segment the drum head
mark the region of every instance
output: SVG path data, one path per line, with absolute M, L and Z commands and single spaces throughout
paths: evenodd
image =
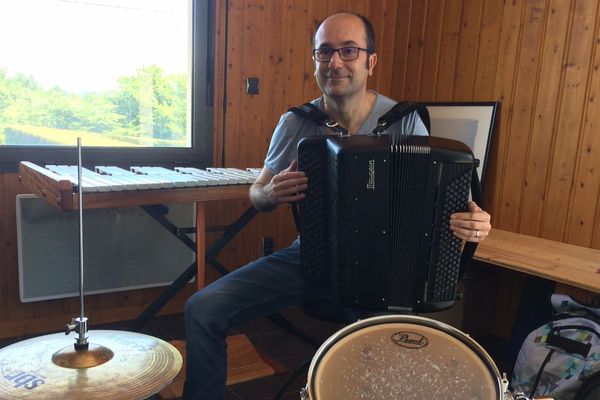
M 500 399 L 501 381 L 498 371 L 490 358 L 478 344 L 461 332 L 447 325 L 421 317 L 397 316 L 387 316 L 367 319 L 344 328 L 323 344 L 313 359 L 309 372 L 308 391 L 312 400 L 393 399 L 409 400 L 438 399 L 479 399 L 483 400 Z

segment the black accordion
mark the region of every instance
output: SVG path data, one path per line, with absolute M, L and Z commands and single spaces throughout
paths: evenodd
M 301 242 L 302 271 L 310 281 L 330 285 L 336 296 L 344 305 L 373 310 L 414 311 L 418 312 L 442 310 L 454 304 L 458 280 L 462 243 L 449 229 L 450 214 L 467 209 L 473 171 L 477 164 L 470 149 L 461 142 L 434 137 L 406 136 L 395 138 L 390 135 L 372 136 L 360 135 L 341 137 L 316 136 L 303 139 L 298 146 L 299 169 L 307 174 L 309 183 L 305 198 L 300 202 L 298 219 Z

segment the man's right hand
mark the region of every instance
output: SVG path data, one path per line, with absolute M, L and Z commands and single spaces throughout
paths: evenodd
M 304 198 L 304 192 L 308 185 L 308 179 L 304 173 L 296 169 L 298 164 L 295 159 L 287 168 L 274 175 L 266 168 L 263 169 L 259 177 L 250 189 L 250 198 L 255 208 L 261 211 L 271 211 L 278 205 L 284 203 L 288 203 L 300 200 Z

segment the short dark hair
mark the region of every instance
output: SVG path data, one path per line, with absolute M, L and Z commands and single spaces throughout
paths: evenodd
M 367 42 L 367 50 L 369 54 L 374 53 L 376 50 L 375 35 L 374 30 L 371 23 L 365 16 L 355 13 L 345 13 L 348 14 L 353 15 L 361 19 L 363 23 L 365 30 Z M 324 20 L 321 20 L 318 24 L 313 35 L 312 39 L 313 49 L 315 44 L 315 36 L 318 30 L 322 24 Z

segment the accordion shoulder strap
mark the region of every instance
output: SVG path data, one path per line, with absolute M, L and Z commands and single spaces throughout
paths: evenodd
M 312 121 L 318 125 L 327 127 L 331 129 L 335 132 L 342 136 L 348 135 L 348 131 L 343 127 L 336 121 L 331 118 L 317 107 L 313 104 L 310 101 L 300 106 L 292 107 L 287 110 L 295 114 Z
M 399 102 L 391 108 L 391 109 L 378 119 L 377 127 L 372 132 L 373 135 L 378 135 L 384 132 L 389 126 L 408 115 L 416 111 L 424 124 L 428 132 L 430 133 L 430 119 L 428 111 L 425 105 L 421 103 L 411 102 Z
M 472 259 L 475 253 L 478 243 L 476 242 L 466 242 L 463 248 L 461 255 L 459 270 L 459 282 L 461 281 L 466 273 Z M 473 169 L 471 180 L 471 195 L 474 202 L 479 205 L 482 205 L 482 191 L 479 177 L 477 171 L 478 163 L 477 159 Z
M 408 115 L 416 111 L 424 124 L 428 132 L 430 132 L 430 119 L 429 114 L 425 105 L 421 103 L 411 102 L 399 102 L 378 119 L 377 127 L 370 133 L 373 135 L 378 135 L 384 132 L 389 126 Z M 312 121 L 318 125 L 327 127 L 342 136 L 348 135 L 348 131 L 337 122 L 330 117 L 313 104 L 310 101 L 300 106 L 288 108 L 288 111 Z

